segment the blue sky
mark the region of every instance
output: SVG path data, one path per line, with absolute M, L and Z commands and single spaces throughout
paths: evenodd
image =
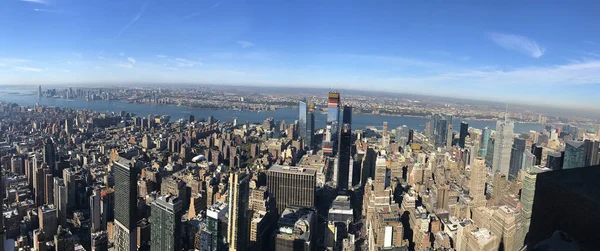
M 111 0 L 3 0 L 0 9 L 0 84 L 47 85 L 65 84 L 69 85 L 138 83 L 201 83 L 346 88 L 435 95 L 503 101 L 593 108 L 600 106 L 600 14 L 600 1 L 545 1 L 541 3 L 518 1 L 379 1 L 220 1 L 186 0 L 123 1 Z

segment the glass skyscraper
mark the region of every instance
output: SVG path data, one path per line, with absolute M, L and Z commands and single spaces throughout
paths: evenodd
M 526 141 L 523 139 L 519 138 L 515 138 L 513 144 L 511 151 L 510 164 L 509 168 L 508 179 L 511 181 L 515 181 L 518 175 L 518 173 L 521 169 L 523 164 L 523 154 L 525 151 L 526 145 Z
M 304 101 L 299 101 L 298 106 L 298 136 L 304 140 L 306 142 L 308 141 L 307 132 L 307 122 L 308 110 L 307 103 Z M 305 145 L 309 146 L 309 143 Z
M 340 132 L 339 136 L 338 161 L 337 170 L 338 178 L 337 176 L 338 188 L 340 190 L 347 190 L 349 182 L 349 175 L 350 165 L 354 164 L 350 162 L 351 153 L 352 137 L 351 126 L 352 106 L 345 105 L 343 109 L 343 123 Z
M 482 137 L 480 145 L 481 146 L 479 150 L 478 155 L 479 157 L 486 158 L 488 149 L 488 146 L 491 134 L 491 130 L 487 127 L 485 127 L 482 131 Z
M 468 134 L 468 130 L 469 124 L 463 121 L 461 123 L 460 129 L 459 140 L 458 145 L 459 143 L 460 148 L 464 149 L 465 147 L 465 141 L 466 137 Z
M 137 235 L 137 217 L 136 213 L 137 203 L 137 177 L 134 169 L 131 163 L 125 160 L 114 161 L 113 169 L 115 180 L 114 188 L 115 192 L 115 201 L 116 201 L 114 210 L 115 214 L 115 228 L 114 247 L 116 251 L 135 250 L 137 249 L 137 245 L 136 241 Z
M 583 167 L 585 163 L 585 145 L 583 141 L 567 141 L 566 144 L 564 157 L 563 164 L 563 169 L 569 169 L 574 168 Z

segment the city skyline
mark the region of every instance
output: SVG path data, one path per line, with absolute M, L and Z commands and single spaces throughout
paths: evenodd
M 201 83 L 256 86 L 292 86 L 341 88 L 492 100 L 497 101 L 593 108 L 599 104 L 592 96 L 600 90 L 600 38 L 593 33 L 598 4 L 591 2 L 577 6 L 549 2 L 541 6 L 525 6 L 514 3 L 424 4 L 407 4 L 391 2 L 364 4 L 342 2 L 282 4 L 275 2 L 244 4 L 226 1 L 198 2 L 147 2 L 143 1 L 82 3 L 56 0 L 15 1 L 6 2 L 8 7 L 0 11 L 3 22 L 12 24 L 10 28 L 0 29 L 0 36 L 11 38 L 1 41 L 0 60 L 0 85 L 39 85 L 107 83 Z

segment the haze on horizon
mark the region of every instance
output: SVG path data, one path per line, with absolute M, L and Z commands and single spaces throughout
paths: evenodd
M 114 85 L 121 83 L 192 84 L 198 83 L 255 86 L 281 86 L 362 90 L 439 96 L 457 98 L 593 109 L 597 111 L 600 101 L 596 97 L 600 90 L 600 35 L 596 32 L 599 19 L 600 4 L 594 1 L 584 1 L 576 5 L 556 1 L 526 5 L 516 1 L 489 3 L 474 1 L 455 3 L 350 2 L 342 1 L 284 3 L 276 1 L 260 1 L 249 3 L 233 1 L 107 1 L 41 0 L 7 0 L 0 12 L 0 49 L 0 85 L 85 85 L 103 83 Z

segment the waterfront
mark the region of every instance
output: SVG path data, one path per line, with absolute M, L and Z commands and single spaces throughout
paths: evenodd
M 297 111 L 294 109 L 280 109 L 270 112 L 259 112 L 227 110 L 217 110 L 183 107 L 170 105 L 140 104 L 125 103 L 118 101 L 106 101 L 102 100 L 88 101 L 81 99 L 76 99 L 72 100 L 62 99 L 43 98 L 39 99 L 36 95 L 31 95 L 30 92 L 12 90 L 8 91 L 0 92 L 0 101 L 15 103 L 19 105 L 33 106 L 37 103 L 44 106 L 55 106 L 63 108 L 82 109 L 88 109 L 100 112 L 116 112 L 125 111 L 133 113 L 140 116 L 146 116 L 150 114 L 159 115 L 169 115 L 173 121 L 182 118 L 186 118 L 191 114 L 198 118 L 205 118 L 212 115 L 216 119 L 223 121 L 230 121 L 237 119 L 238 123 L 253 122 L 261 123 L 265 118 L 272 117 L 280 121 L 284 120 L 289 124 L 297 119 Z M 425 127 L 425 123 L 430 121 L 426 118 L 375 115 L 359 114 L 353 114 L 353 129 L 363 129 L 368 126 L 374 126 L 380 129 L 384 121 L 388 121 L 388 126 L 390 130 L 399 126 L 405 125 L 418 131 L 423 131 Z M 515 123 L 515 133 L 522 133 L 531 130 L 541 131 L 542 127 L 540 124 L 519 123 Z M 495 129 L 496 121 L 467 120 L 470 126 L 481 129 L 485 127 Z M 325 125 L 326 115 L 318 112 L 315 117 L 315 126 L 322 129 Z M 453 129 L 458 132 L 461 120 L 455 119 L 453 122 Z

